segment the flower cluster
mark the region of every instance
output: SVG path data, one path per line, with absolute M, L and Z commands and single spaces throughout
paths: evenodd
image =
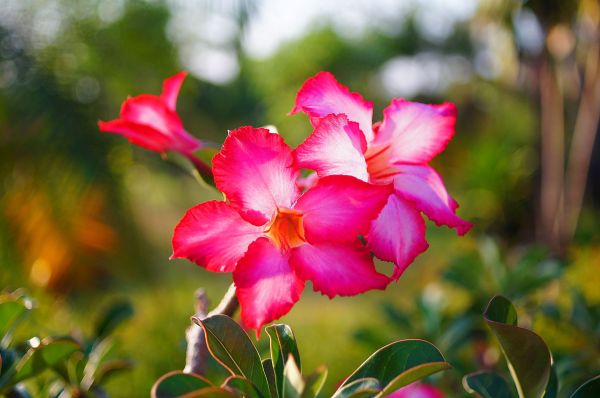
M 307 280 L 311 281 L 315 290 L 330 297 L 354 295 L 373 289 L 383 289 L 392 281 L 398 278 L 415 257 L 427 249 L 423 213 L 434 222 L 452 227 L 460 234 L 466 233 L 472 225 L 456 216 L 457 204 L 447 193 L 441 178 L 428 163 L 444 149 L 454 134 L 456 110 L 453 104 L 428 105 L 396 99 L 385 109 L 382 123 L 372 124 L 372 104 L 336 81 L 330 73 L 322 72 L 306 81 L 298 93 L 292 113 L 302 112 L 308 115 L 315 131 L 293 151 L 279 135 L 263 128 L 243 127 L 229 132 L 221 150 L 214 158 L 212 171 L 216 187 L 224 194 L 225 200 L 202 203 L 189 210 L 174 230 L 172 258 L 185 258 L 211 271 L 232 273 L 241 307 L 242 322 L 258 332 L 262 326 L 286 314 L 299 299 Z M 180 74 L 165 81 L 163 93 L 160 97 L 144 95 L 127 100 L 123 106 L 120 120 L 100 124 L 102 130 L 120 133 L 143 147 L 160 152 L 175 150 L 188 156 L 203 144 L 185 132 L 175 111 L 175 100 L 184 75 Z M 377 258 L 395 263 L 394 272 L 390 277 L 376 271 L 372 254 Z M 307 178 L 300 177 L 301 167 L 317 172 Z

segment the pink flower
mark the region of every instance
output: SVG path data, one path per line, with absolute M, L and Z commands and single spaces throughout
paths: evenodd
M 220 152 L 213 160 L 213 172 L 217 188 L 224 193 L 227 202 L 211 201 L 192 207 L 175 228 L 173 239 L 173 258 L 186 258 L 211 271 L 232 273 L 241 307 L 241 316 L 244 324 L 259 331 L 261 326 L 286 314 L 299 298 L 307 280 L 312 281 L 314 289 L 330 297 L 337 295 L 355 295 L 371 289 L 384 289 L 390 281 L 389 277 L 376 272 L 369 250 L 359 241 L 358 236 L 367 232 L 370 224 L 382 208 L 393 191 L 392 185 L 371 185 L 350 176 L 332 176 L 323 178 L 302 194 L 296 183 L 300 171 L 294 163 L 292 152 L 280 136 L 262 128 L 243 127 L 229 133 Z
M 357 93 L 350 92 L 348 88 L 338 83 L 331 73 L 321 72 L 306 81 L 297 94 L 295 106 L 291 113 L 305 112 L 310 118 L 315 130 L 294 152 L 298 166 L 315 170 L 319 177 L 334 175 L 348 175 L 373 184 L 394 184 L 395 195 L 390 196 L 386 205 L 372 225 L 367 235 L 368 246 L 378 258 L 396 263 L 393 278 L 398 278 L 413 260 L 429 247 L 425 239 L 425 224 L 420 212 L 425 214 L 438 225 L 446 225 L 455 229 L 461 236 L 473 226 L 455 214 L 458 205 L 448 194 L 440 176 L 428 164 L 436 155 L 443 151 L 454 134 L 456 111 L 454 104 L 428 105 L 395 98 L 385 110 L 383 122 L 372 125 L 372 103 L 366 101 Z
M 443 398 L 444 396 L 442 392 L 438 389 L 433 386 L 425 384 L 418 382 L 408 385 L 388 395 L 389 398 Z
M 203 146 L 202 142 L 191 135 L 184 129 L 182 122 L 176 111 L 176 101 L 181 86 L 187 74 L 186 72 L 181 72 L 163 81 L 163 90 L 160 96 L 144 94 L 128 99 L 122 105 L 119 119 L 106 122 L 100 120 L 98 124 L 101 131 L 120 134 L 127 138 L 132 143 L 147 149 L 161 153 L 169 151 L 175 151 L 181 153 L 189 158 L 193 158 L 192 153 Z

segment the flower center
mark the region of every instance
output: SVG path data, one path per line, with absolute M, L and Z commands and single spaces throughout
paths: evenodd
M 302 245 L 305 241 L 305 236 L 302 218 L 303 214 L 299 211 L 285 208 L 278 208 L 277 213 L 271 222 L 267 227 L 265 232 L 277 246 L 279 248 L 285 250 Z
M 390 162 L 391 148 L 388 144 L 387 146 L 380 146 L 370 147 L 365 154 L 365 158 L 367 163 L 367 168 L 369 175 L 369 182 L 377 184 L 386 184 L 391 182 L 394 176 L 398 173 L 395 167 Z

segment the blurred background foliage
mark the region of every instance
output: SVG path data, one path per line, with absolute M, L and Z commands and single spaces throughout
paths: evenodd
M 600 252 L 600 151 L 596 133 L 600 111 L 599 24 L 600 14 L 596 0 L 566 1 L 468 0 L 441 1 L 397 0 L 320 2 L 143 0 L 100 1 L 96 0 L 5 0 L 0 8 L 0 287 L 8 292 L 23 286 L 39 303 L 33 325 L 19 332 L 24 336 L 91 332 L 95 311 L 114 299 L 128 297 L 136 311 L 132 319 L 116 332 L 116 356 L 131 358 L 136 364 L 129 374 L 108 380 L 106 390 L 114 397 L 146 396 L 158 376 L 183 366 L 185 351 L 184 330 L 193 311 L 193 291 L 202 285 L 216 302 L 229 284 L 229 276 L 211 274 L 185 261 L 169 262 L 171 231 L 186 209 L 201 201 L 220 197 L 218 193 L 197 185 L 177 157 L 166 159 L 127 144 L 121 137 L 98 133 L 96 121 L 116 118 L 121 102 L 129 95 L 159 92 L 162 80 L 184 68 L 192 73 L 184 83 L 177 108 L 188 131 L 205 140 L 221 144 L 228 130 L 243 125 L 274 125 L 293 147 L 311 132 L 305 116 L 287 116 L 302 81 L 321 70 L 330 70 L 343 83 L 375 103 L 375 121 L 393 96 L 433 103 L 449 100 L 458 104 L 457 136 L 434 164 L 461 207 L 458 214 L 476 225 L 466 237 L 458 238 L 450 230 L 433 226 L 428 231 L 429 248 L 388 291 L 332 300 L 309 292 L 283 321 L 294 327 L 307 369 L 326 363 L 330 370 L 328 392 L 373 349 L 396 338 L 428 338 L 445 353 L 456 368 L 438 380 L 450 396 L 460 396 L 459 378 L 468 370 L 505 366 L 479 317 L 491 295 L 506 294 L 525 312 L 520 316 L 550 344 L 569 389 L 599 370 Z

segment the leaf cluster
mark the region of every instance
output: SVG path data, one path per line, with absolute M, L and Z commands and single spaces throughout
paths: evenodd
M 131 360 L 109 358 L 112 345 L 111 335 L 119 325 L 133 315 L 133 309 L 128 302 L 116 303 L 107 309 L 100 317 L 94 332 L 90 338 L 80 338 L 73 336 L 49 336 L 45 337 L 33 336 L 24 341 L 14 341 L 14 331 L 27 319 L 34 307 L 33 301 L 20 291 L 0 295 L 0 396 L 5 395 L 13 397 L 29 397 L 34 395 L 65 398 L 72 397 L 102 397 L 106 396 L 103 386 L 111 376 L 132 367 Z M 29 382 L 48 373 L 52 374 L 40 388 Z
M 162 376 L 154 385 L 152 391 L 152 398 L 233 397 L 264 398 L 313 398 L 318 396 L 326 379 L 327 371 L 325 367 L 320 367 L 315 371 L 307 375 L 303 374 L 301 361 L 294 335 L 290 327 L 283 324 L 275 324 L 266 328 L 270 341 L 270 357 L 261 359 L 257 349 L 243 329 L 229 317 L 222 315 L 216 315 L 202 320 L 196 320 L 204 330 L 207 345 L 212 356 L 229 371 L 230 376 L 221 383 L 216 384 L 201 376 L 175 371 Z M 404 386 L 450 367 L 436 347 L 426 341 L 413 339 L 396 341 L 377 350 L 346 379 L 332 395 L 336 398 L 383 397 Z

